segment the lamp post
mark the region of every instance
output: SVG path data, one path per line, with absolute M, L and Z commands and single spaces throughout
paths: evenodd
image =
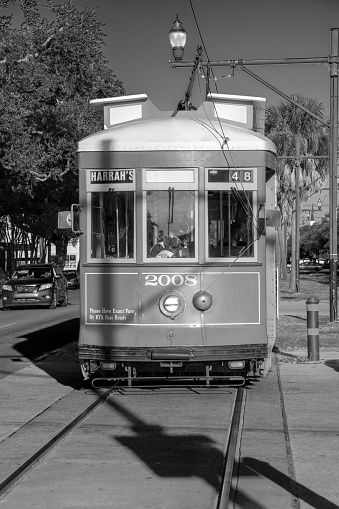
M 253 59 L 249 60 L 241 59 L 236 60 L 204 61 L 200 60 L 200 65 L 203 69 L 205 65 L 207 69 L 206 75 L 209 76 L 210 67 L 229 67 L 233 70 L 238 67 L 249 75 L 304 111 L 323 124 L 328 125 L 325 121 L 306 109 L 246 68 L 245 66 L 260 65 L 281 65 L 304 64 L 328 64 L 330 71 L 330 153 L 329 162 L 330 160 L 330 212 L 330 322 L 336 321 L 337 315 L 337 261 L 338 256 L 337 235 L 337 158 L 338 132 L 338 95 L 339 87 L 338 83 L 339 49 L 339 28 L 334 28 L 330 30 L 330 55 L 326 57 L 294 58 L 274 59 Z M 172 67 L 194 68 L 195 62 L 182 62 L 184 45 L 174 47 L 171 41 L 174 54 L 174 48 L 180 47 L 180 59 L 174 55 L 175 61 L 169 62 Z M 184 38 L 186 43 L 187 34 L 185 33 Z M 181 25 L 177 17 L 177 21 Z M 172 30 L 175 28 L 173 24 Z
M 312 226 L 315 222 L 315 215 L 314 215 L 316 210 L 321 211 L 322 209 L 322 203 L 320 199 L 319 199 L 317 203 L 317 209 L 314 208 L 314 204 L 312 202 L 311 207 L 312 208 L 309 208 L 302 206 L 301 211 L 307 213 L 307 218 L 310 222 L 310 226 Z
M 184 53 L 184 49 L 186 42 L 187 34 L 180 21 L 179 21 L 178 14 L 168 35 L 172 49 L 173 56 L 176 62 L 181 62 Z M 185 99 L 178 104 L 177 110 L 189 110 L 194 108 L 190 102 L 193 86 L 197 70 L 201 67 L 202 53 L 202 47 L 198 46 L 197 55 L 194 63 L 192 71 L 188 88 L 185 94 Z
M 315 221 L 314 216 L 314 207 L 312 203 L 312 208 L 310 212 L 309 211 L 309 216 L 310 226 L 312 226 L 313 225 Z
M 330 322 L 336 321 L 337 315 L 337 272 L 338 250 L 337 227 L 337 160 L 338 138 L 338 73 L 339 51 L 339 29 L 331 29 L 331 53 L 329 58 L 330 62 L 330 180 L 329 184 L 330 216 L 330 304 Z

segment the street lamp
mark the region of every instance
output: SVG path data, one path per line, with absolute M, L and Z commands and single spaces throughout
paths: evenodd
M 177 14 L 176 20 L 175 20 L 171 29 L 168 34 L 174 58 L 176 62 L 181 62 L 183 57 L 185 44 L 186 44 L 187 34 L 180 21 Z
M 314 205 L 312 202 L 311 207 L 311 209 L 309 209 L 304 207 L 303 206 L 301 210 L 304 212 L 306 212 L 306 216 L 307 218 L 310 222 L 310 226 L 312 226 L 314 223 L 315 222 L 314 215 L 316 208 L 315 210 Z M 320 211 L 322 210 L 322 202 L 320 198 L 319 198 L 317 202 L 317 210 Z
M 314 213 L 314 206 L 312 202 L 312 206 L 311 210 L 306 209 L 307 214 L 307 218 L 309 221 L 310 226 L 313 226 L 314 222 L 315 224 Z

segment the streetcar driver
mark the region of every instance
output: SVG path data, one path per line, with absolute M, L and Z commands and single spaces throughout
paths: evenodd
M 231 255 L 240 255 L 244 249 L 244 248 L 247 244 L 244 240 L 243 241 L 241 228 L 237 226 L 238 227 L 232 228 L 231 250 Z

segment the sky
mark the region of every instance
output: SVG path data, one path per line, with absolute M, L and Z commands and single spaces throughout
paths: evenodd
M 72 0 L 79 10 L 89 7 L 96 9 L 98 20 L 106 24 L 102 29 L 106 34 L 104 52 L 113 71 L 122 82 L 128 95 L 145 93 L 160 110 L 174 110 L 180 100 L 184 98 L 192 70 L 182 68 L 172 69 L 167 61 L 173 58 L 167 35 L 177 15 L 188 34 L 184 60 L 193 61 L 197 53 L 197 47 L 203 45 L 210 60 L 251 59 L 266 59 L 326 57 L 330 54 L 330 28 L 339 28 L 339 0 L 190 0 L 155 0 Z M 293 65 L 249 66 L 250 70 L 287 95 L 298 94 L 315 99 L 323 103 L 327 115 L 329 111 L 329 67 L 325 64 L 295 64 Z M 209 83 L 213 92 L 263 97 L 267 99 L 267 104 L 277 104 L 282 98 L 236 67 L 234 77 L 222 78 L 230 73 L 230 69 L 218 67 L 214 71 L 217 81 Z M 192 98 L 193 105 L 198 107 L 204 98 L 206 84 L 204 78 L 195 81 Z
M 168 37 L 168 33 L 177 15 L 187 33 L 187 41 L 183 60 L 194 61 L 198 46 L 202 45 L 199 31 L 210 60 L 251 59 L 274 59 L 298 57 L 327 57 L 330 53 L 330 28 L 339 28 L 339 0 L 191 0 L 193 11 L 189 0 L 73 0 L 77 8 L 96 7 L 98 19 L 106 23 L 104 30 L 107 34 L 104 52 L 114 72 L 123 83 L 127 94 L 146 93 L 160 110 L 174 110 L 179 101 L 184 98 L 192 70 L 182 68 L 172 69 L 167 60 L 173 59 Z M 299 93 L 304 96 L 311 97 L 323 103 L 327 114 L 329 110 L 329 67 L 325 64 L 293 64 L 295 65 L 255 66 L 248 67 L 256 74 L 287 95 Z M 214 68 L 216 83 L 211 82 L 211 92 L 265 97 L 268 104 L 277 104 L 282 98 L 237 68 L 233 78 L 221 78 L 230 73 L 230 68 Z M 194 84 L 192 103 L 198 107 L 204 98 L 206 84 L 203 78 Z

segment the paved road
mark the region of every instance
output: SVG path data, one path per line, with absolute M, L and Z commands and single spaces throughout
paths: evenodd
M 66 308 L 58 307 L 57 309 L 31 308 L 24 308 L 7 311 L 2 311 L 2 302 L 0 305 L 0 379 L 21 369 L 42 355 L 64 346 L 64 345 L 77 340 L 78 336 L 79 322 L 79 290 L 69 291 L 69 304 Z

